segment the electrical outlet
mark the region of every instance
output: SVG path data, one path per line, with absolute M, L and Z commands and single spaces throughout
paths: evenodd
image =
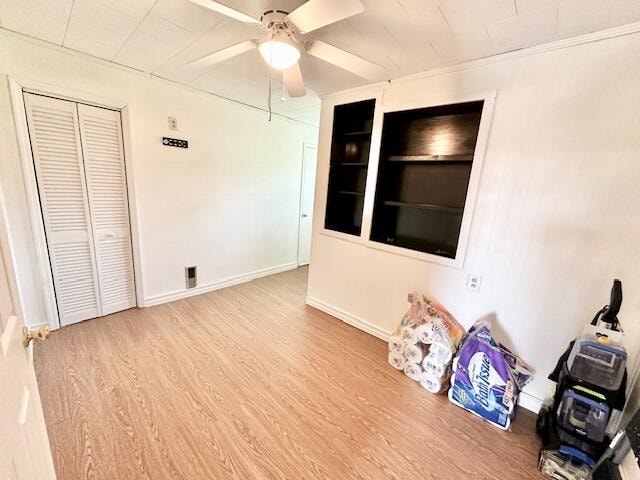
M 467 280 L 466 286 L 468 290 L 474 292 L 474 293 L 478 293 L 480 288 L 482 278 L 480 275 L 474 274 L 469 274 Z
M 176 131 L 177 131 L 177 119 L 174 117 L 169 116 L 168 119 L 168 124 L 169 130 Z

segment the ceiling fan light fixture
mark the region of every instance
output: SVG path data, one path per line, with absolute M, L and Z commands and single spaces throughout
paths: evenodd
M 285 36 L 275 36 L 263 42 L 259 45 L 259 51 L 265 62 L 275 69 L 280 70 L 287 70 L 297 63 L 302 53 L 292 40 Z

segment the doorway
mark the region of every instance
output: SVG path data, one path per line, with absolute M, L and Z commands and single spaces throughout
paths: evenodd
M 33 93 L 24 92 L 24 104 L 34 169 L 60 326 L 63 326 L 123 310 L 136 306 L 136 297 L 121 119 L 119 111 Z
M 317 159 L 317 146 L 304 143 L 303 149 L 300 206 L 298 255 L 298 266 L 309 265 L 311 247 L 313 216 L 315 186 Z

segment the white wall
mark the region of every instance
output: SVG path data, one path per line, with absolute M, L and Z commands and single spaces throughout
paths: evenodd
M 264 270 L 296 266 L 298 218 L 303 142 L 316 143 L 318 130 L 277 116 L 268 124 L 267 113 L 210 95 L 173 85 L 127 69 L 114 67 L 100 61 L 3 31 L 0 35 L 0 123 L 1 179 L 7 201 L 10 224 L 17 248 L 20 281 L 27 298 L 27 319 L 31 324 L 42 323 L 45 316 L 34 259 L 34 249 L 9 95 L 7 75 L 23 77 L 53 85 L 119 100 L 128 104 L 131 142 L 131 161 L 139 222 L 145 299 L 155 303 L 184 291 L 184 266 L 197 265 L 199 285 L 209 286 Z M 168 148 L 161 145 L 162 135 L 189 139 L 189 149 Z M 177 117 L 179 130 L 173 133 L 166 128 L 168 115 Z
M 608 300 L 613 277 L 623 281 L 624 300 L 620 317 L 627 331 L 632 365 L 640 343 L 640 87 L 640 33 L 561 49 L 539 49 L 532 55 L 516 54 L 410 78 L 371 88 L 341 93 L 324 98 L 320 132 L 318 177 L 313 244 L 308 294 L 309 302 L 382 336 L 391 332 L 403 316 L 407 292 L 418 288 L 435 296 L 467 327 L 482 316 L 494 317 L 499 339 L 516 350 L 536 371 L 535 381 L 527 387 L 529 405 L 551 393 L 551 383 L 545 379 L 567 344 Z M 329 122 L 331 103 L 379 94 L 384 88 L 383 107 L 403 109 L 442 98 L 479 94 L 498 89 L 494 113 L 463 269 L 457 269 L 372 249 L 353 241 L 346 241 L 320 233 L 325 199 L 331 129 Z M 483 275 L 480 293 L 467 292 L 465 283 L 469 273 Z M 371 215 L 372 201 L 367 201 L 364 217 Z

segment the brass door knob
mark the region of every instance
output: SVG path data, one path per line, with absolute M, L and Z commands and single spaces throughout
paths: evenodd
M 49 327 L 45 325 L 37 328 L 37 329 L 31 331 L 26 327 L 23 328 L 23 345 L 26 349 L 28 347 L 30 342 L 34 339 L 38 339 L 43 341 L 46 340 L 50 333 Z

